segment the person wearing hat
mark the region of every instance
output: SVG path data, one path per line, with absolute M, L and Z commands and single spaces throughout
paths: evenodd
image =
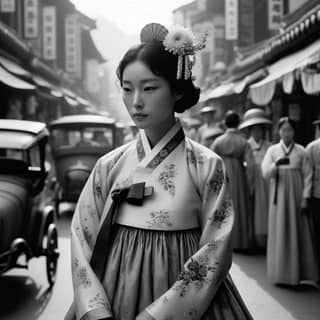
M 310 205 L 311 210 L 312 214 L 312 221 L 314 232 L 314 237 L 315 245 L 318 255 L 319 267 L 320 265 L 320 135 L 318 138 L 307 145 L 306 149 L 312 168 L 312 189 Z M 320 130 L 320 120 L 317 120 L 312 123 Z
M 295 286 L 300 285 L 302 281 L 315 282 L 319 281 L 320 277 L 317 259 L 312 237 L 312 232 L 307 209 L 308 200 L 311 194 L 312 178 L 312 171 L 309 159 L 304 147 L 296 143 L 294 139 L 296 122 L 288 117 L 281 117 L 278 123 L 278 129 L 281 140 L 277 143 L 268 148 L 261 165 L 263 174 L 270 182 L 269 215 L 267 249 L 267 275 L 271 282 L 277 284 L 282 284 Z
M 243 137 L 238 128 L 240 121 L 240 116 L 233 110 L 231 110 L 226 113 L 225 120 L 225 124 L 227 128 L 226 132 L 222 135 L 216 138 L 210 148 L 215 152 L 222 157 L 225 163 L 226 169 L 229 179 L 231 198 L 234 206 L 235 220 L 233 234 L 233 249 L 239 251 L 247 250 L 253 248 L 253 231 L 250 198 L 250 190 L 253 191 L 249 186 L 248 180 L 252 175 L 254 163 L 254 159 L 252 151 L 247 139 Z
M 258 247 L 265 248 L 266 246 L 268 226 L 268 196 L 269 194 L 268 181 L 262 176 L 261 165 L 263 158 L 267 150 L 271 145 L 271 143 L 265 139 L 265 135 L 266 127 L 271 125 L 273 123 L 268 119 L 264 110 L 259 108 L 251 108 L 244 113 L 243 120 L 239 127 L 239 130 L 245 130 L 249 131 L 249 137 L 248 142 L 251 147 L 255 161 L 254 170 L 249 185 L 253 187 L 252 201 L 253 217 L 253 224 L 255 244 Z
M 213 106 L 204 106 L 200 111 L 201 118 L 202 118 L 204 123 L 203 124 L 198 130 L 199 134 L 200 143 L 206 147 L 210 147 L 214 139 L 214 138 L 223 133 L 223 129 L 219 127 L 219 126 L 216 121 L 215 117 L 217 110 L 217 108 Z

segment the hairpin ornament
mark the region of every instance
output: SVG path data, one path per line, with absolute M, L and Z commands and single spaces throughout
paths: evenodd
M 196 43 L 195 38 L 191 31 L 181 26 L 175 26 L 168 33 L 163 41 L 164 49 L 178 56 L 177 75 L 177 79 L 182 79 L 183 72 L 184 70 L 184 79 L 187 80 L 191 76 L 191 72 L 192 68 L 195 63 L 195 55 L 197 51 L 199 51 L 205 47 L 206 41 L 208 35 L 206 32 L 200 42 Z
M 145 26 L 141 31 L 140 36 L 141 42 L 144 43 L 154 41 L 160 41 L 163 43 L 165 50 L 175 55 L 178 55 L 177 74 L 177 79 L 183 79 L 188 80 L 191 76 L 191 72 L 192 68 L 195 63 L 195 55 L 197 51 L 199 51 L 205 47 L 208 34 L 206 32 L 197 44 L 194 36 L 191 31 L 183 27 L 178 25 L 174 26 L 171 30 L 166 29 L 165 27 L 160 24 L 156 23 L 150 23 Z

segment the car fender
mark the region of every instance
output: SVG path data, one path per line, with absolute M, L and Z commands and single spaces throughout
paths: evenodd
M 51 205 L 45 205 L 40 211 L 38 216 L 40 221 L 39 222 L 39 232 L 38 241 L 36 247 L 36 255 L 39 256 L 42 254 L 42 242 L 45 235 L 50 224 L 55 222 L 55 210 L 53 206 Z

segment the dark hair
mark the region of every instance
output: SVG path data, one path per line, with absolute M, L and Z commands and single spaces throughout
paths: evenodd
M 238 127 L 238 126 L 240 122 L 240 118 L 237 112 L 233 110 L 229 110 L 226 114 L 225 119 L 225 124 L 227 128 L 234 128 Z
M 131 63 L 135 61 L 140 61 L 150 68 L 150 69 L 155 75 L 163 78 L 169 82 L 170 86 L 173 91 L 183 95 L 182 98 L 177 101 L 175 105 L 175 112 L 181 113 L 198 103 L 200 94 L 200 88 L 196 87 L 192 81 L 191 76 L 188 80 L 180 79 L 176 79 L 178 59 L 178 55 L 175 55 L 165 50 L 161 41 L 154 41 L 147 43 L 143 43 L 128 50 L 120 62 L 117 69 L 117 76 L 122 87 L 123 75 L 124 69 Z
M 292 119 L 288 117 L 281 117 L 278 122 L 278 130 L 280 130 L 280 129 L 285 123 L 289 123 L 290 125 L 293 129 L 295 132 L 296 126 L 296 122 Z

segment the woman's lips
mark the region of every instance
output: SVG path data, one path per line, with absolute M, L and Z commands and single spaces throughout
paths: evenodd
M 135 114 L 133 114 L 133 118 L 138 121 L 141 121 L 145 119 L 148 115 L 144 114 L 139 114 L 141 113 L 137 114 L 139 113 Z

